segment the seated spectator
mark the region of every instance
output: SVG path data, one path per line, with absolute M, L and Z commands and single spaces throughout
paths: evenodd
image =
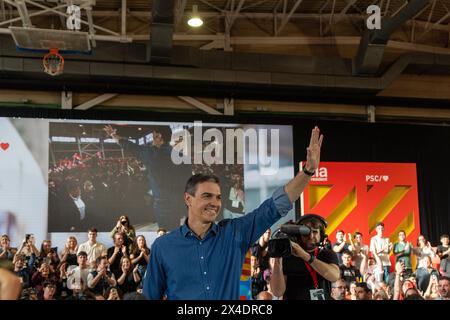
M 133 252 L 135 248 L 133 248 L 136 237 L 136 235 L 135 228 L 131 225 L 128 217 L 124 215 L 120 216 L 117 222 L 115 227 L 113 229 L 110 234 L 112 239 L 114 239 L 115 234 L 119 233 L 122 234 L 123 238 L 124 245 L 128 248 L 128 252 Z
M 121 300 L 121 293 L 120 293 L 118 288 L 114 287 L 108 287 L 106 291 L 104 296 L 105 300 Z
M 88 288 L 97 296 L 103 296 L 107 289 L 111 286 L 115 286 L 116 282 L 114 274 L 108 270 L 109 263 L 107 256 L 99 257 L 96 262 L 97 266 L 96 270 L 90 272 L 88 276 Z
M 49 281 L 55 283 L 59 280 L 57 278 L 55 273 L 51 271 L 50 265 L 46 262 L 42 263 L 39 269 L 32 275 L 31 282 L 32 287 L 35 288 L 37 295 L 39 300 L 42 300 L 43 294 L 43 288 L 44 282 Z
M 59 258 L 56 251 L 57 248 L 52 248 L 52 245 L 51 240 L 44 240 L 41 245 L 40 256 L 39 254 L 38 260 L 39 264 L 46 263 L 50 266 L 51 270 L 51 272 L 55 272 L 57 270 L 60 259 Z
M 440 298 L 438 287 L 438 278 L 434 276 L 431 276 L 428 286 L 428 287 L 423 296 L 425 300 L 436 300 Z
M 267 229 L 265 232 L 251 248 L 251 253 L 252 255 L 257 257 L 259 264 L 259 266 L 262 272 L 269 268 L 269 256 L 267 255 L 268 249 L 268 243 L 270 239 L 271 235 L 271 229 Z
M 365 282 L 359 282 L 361 283 L 356 283 L 355 293 L 356 299 L 357 300 L 372 300 L 372 293 L 370 289 Z
M 265 282 L 263 278 L 263 273 L 260 268 L 258 260 L 256 256 L 251 256 L 251 260 L 250 264 L 251 268 L 251 275 L 250 282 L 252 299 L 254 300 L 257 299 L 257 295 L 262 291 L 266 290 Z
M 43 295 L 41 300 L 55 300 L 56 286 L 56 284 L 50 281 L 45 281 L 43 284 Z
M 130 256 L 132 264 L 138 267 L 139 274 L 141 279 L 143 278 L 149 261 L 150 255 L 150 250 L 147 246 L 145 237 L 143 235 L 139 235 L 136 239 L 135 252 L 132 254 Z
M 14 265 L 14 273 L 20 278 L 22 285 L 22 289 L 27 288 L 30 286 L 33 267 L 36 258 L 35 257 L 34 252 L 28 262 L 23 254 L 17 255 L 15 255 L 13 263 Z
M 437 279 L 439 276 L 439 272 L 433 268 L 431 258 L 430 256 L 426 256 L 422 259 L 424 260 L 423 265 L 422 267 L 417 268 L 416 273 L 416 278 L 418 286 L 418 288 L 421 292 L 425 292 L 427 290 L 430 280 L 430 278 L 434 276 Z
M 331 298 L 334 300 L 344 300 L 345 298 L 346 287 L 346 283 L 343 279 L 339 279 L 331 284 Z
M 450 278 L 443 276 L 441 276 L 438 281 L 438 289 L 440 297 L 440 299 L 445 300 L 450 300 L 450 292 L 449 288 L 450 282 Z
M 357 281 L 352 281 L 350 284 L 349 289 L 346 296 L 346 300 L 356 300 L 356 290 L 355 292 L 356 286 Z
M 385 291 L 381 290 L 380 290 L 376 292 L 373 297 L 373 300 L 390 300 L 388 295 Z
M 36 248 L 35 243 L 35 238 L 33 234 L 27 234 L 24 239 L 16 254 L 23 254 L 27 262 L 30 259 L 32 254 L 36 255 L 35 256 L 35 265 L 39 263 L 37 263 L 38 258 L 40 255 L 40 251 Z
M 163 235 L 167 234 L 167 230 L 163 228 L 158 228 L 157 233 L 157 237 L 159 237 Z
M 133 270 L 132 266 L 131 261 L 128 257 L 122 257 L 120 263 L 122 274 L 117 279 L 117 284 L 122 293 L 135 292 L 141 280 L 138 270 L 137 265 Z
M 88 288 L 88 278 L 90 271 L 89 266 L 87 262 L 87 254 L 82 250 L 77 256 L 77 260 L 78 266 L 70 270 L 67 274 L 67 288 L 70 290 L 74 290 L 74 288 L 84 293 Z
M 440 260 L 440 266 L 439 270 L 441 275 L 443 276 L 450 277 L 450 263 L 449 258 L 450 252 L 449 239 L 449 235 L 445 234 L 442 234 L 440 238 L 441 246 L 440 244 L 437 248 L 437 255 L 439 256 Z
M 13 261 L 14 256 L 17 252 L 17 249 L 15 248 L 11 248 L 10 245 L 10 240 L 8 236 L 8 235 L 5 234 L 1 236 L 0 241 L 0 259 L 7 259 L 11 261 Z

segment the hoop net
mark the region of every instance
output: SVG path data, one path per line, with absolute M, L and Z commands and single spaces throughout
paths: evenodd
M 54 48 L 52 48 L 43 58 L 43 63 L 44 71 L 48 74 L 52 76 L 56 76 L 62 74 L 64 69 L 64 58 L 58 53 L 58 49 Z

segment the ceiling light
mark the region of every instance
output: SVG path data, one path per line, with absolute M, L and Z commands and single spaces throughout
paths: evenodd
M 203 21 L 199 15 L 198 12 L 198 7 L 197 5 L 193 5 L 193 7 L 191 15 L 189 18 L 188 22 L 187 22 L 189 26 L 194 27 L 199 27 L 203 25 Z

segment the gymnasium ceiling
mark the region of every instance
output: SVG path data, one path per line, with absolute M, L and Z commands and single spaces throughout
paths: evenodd
M 48 82 L 49 89 L 68 87 L 87 90 L 76 81 L 81 77 L 91 82 L 93 90 L 139 93 L 148 89 L 136 77 L 156 83 L 159 90 L 190 83 L 186 90 L 194 93 L 235 94 L 236 87 L 245 88 L 244 92 L 258 95 L 270 88 L 275 92 L 280 89 L 278 96 L 290 96 L 297 100 L 296 92 L 329 95 L 348 95 L 355 92 L 370 97 L 378 97 L 389 91 L 399 78 L 419 77 L 444 86 L 433 87 L 436 94 L 418 97 L 449 103 L 448 89 L 450 70 L 450 0 L 181 0 L 72 0 L 82 7 L 82 31 L 88 33 L 93 47 L 91 56 L 67 56 L 66 61 L 78 61 L 74 72 L 68 63 L 65 76 Z M 0 0 L 0 57 L 22 58 L 21 63 L 3 64 L 3 84 L 9 87 L 14 86 L 14 79 L 20 73 L 34 85 L 33 79 L 42 77 L 34 68 L 27 68 L 27 61 L 38 61 L 42 55 L 24 54 L 15 50 L 11 37 L 10 26 L 56 29 L 65 29 L 66 0 Z M 381 31 L 370 31 L 366 29 L 367 7 L 374 4 L 380 7 L 383 18 Z M 190 28 L 186 23 L 195 4 L 205 24 L 197 29 Z M 96 85 L 94 79 L 120 79 L 122 86 L 112 82 L 106 86 Z M 400 93 L 397 97 L 408 98 L 411 93 Z M 164 86 L 159 83 L 155 78 L 162 79 Z M 107 67 L 110 73 L 102 73 Z

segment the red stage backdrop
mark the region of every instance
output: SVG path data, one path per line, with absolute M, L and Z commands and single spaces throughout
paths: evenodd
M 321 162 L 320 166 L 313 177 L 309 185 L 302 195 L 300 213 L 315 213 L 325 217 L 328 222 L 327 234 L 333 244 L 335 240 L 335 234 L 338 229 L 343 229 L 346 234 L 358 231 L 363 234 L 363 242 L 369 246 L 371 236 L 376 235 L 375 228 L 377 222 L 382 221 L 385 225 L 385 234 L 393 243 L 397 242 L 397 234 L 399 230 L 405 230 L 408 240 L 415 246 L 416 240 L 420 233 L 420 226 L 417 185 L 416 170 L 416 163 L 382 163 L 338 162 Z M 393 254 L 390 261 L 394 261 Z

